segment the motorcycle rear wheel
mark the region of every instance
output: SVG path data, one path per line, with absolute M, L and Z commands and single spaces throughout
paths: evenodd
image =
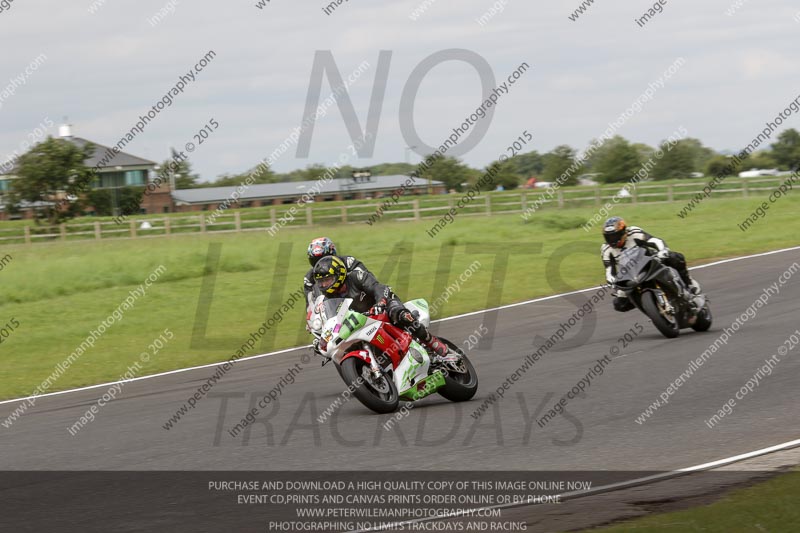
M 680 328 L 676 319 L 670 320 L 663 316 L 660 310 L 655 294 L 652 291 L 648 290 L 643 292 L 641 299 L 642 307 L 657 329 L 667 338 L 674 338 L 679 336 L 680 332 Z
M 353 395 L 365 406 L 375 412 L 380 414 L 393 413 L 399 405 L 399 394 L 393 380 L 388 375 L 383 374 L 380 383 L 375 383 L 371 373 L 370 365 L 358 357 L 350 357 L 341 364 L 341 376 L 346 385 L 353 391 Z M 383 390 L 377 390 L 379 386 Z

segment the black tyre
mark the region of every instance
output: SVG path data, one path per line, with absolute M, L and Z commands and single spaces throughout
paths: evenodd
M 478 380 L 477 373 L 464 352 L 457 346 L 446 339 L 439 337 L 441 341 L 447 344 L 451 351 L 455 351 L 461 355 L 461 362 L 445 365 L 445 385 L 437 391 L 440 395 L 449 400 L 455 402 L 468 401 L 476 394 L 478 387 Z
M 651 320 L 655 326 L 665 337 L 670 338 L 678 337 L 680 330 L 679 326 L 675 317 L 671 320 L 661 314 L 654 292 L 648 290 L 643 293 L 641 299 L 642 306 L 646 314 Z
M 709 304 L 707 301 L 705 305 L 698 315 L 696 322 L 691 326 L 695 331 L 702 332 L 709 330 L 712 324 L 713 319 Z
M 393 380 L 387 374 L 382 374 L 381 379 L 377 381 L 373 378 L 369 364 L 357 357 L 351 357 L 343 362 L 341 366 L 341 376 L 346 385 L 353 391 L 353 395 L 365 406 L 375 412 L 381 414 L 394 412 L 397 408 L 399 403 L 399 395 Z

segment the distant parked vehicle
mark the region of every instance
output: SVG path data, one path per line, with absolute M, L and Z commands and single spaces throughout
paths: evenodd
M 742 178 L 749 178 L 769 176 L 776 176 L 780 174 L 780 171 L 777 169 L 751 169 L 753 170 L 744 171 L 739 173 L 738 176 Z

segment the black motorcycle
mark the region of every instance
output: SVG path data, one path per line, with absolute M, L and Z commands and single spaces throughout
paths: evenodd
M 681 329 L 690 327 L 696 331 L 706 331 L 712 326 L 712 316 L 707 297 L 702 294 L 694 295 L 693 304 L 682 297 L 686 287 L 676 270 L 661 263 L 653 254 L 652 244 L 637 240 L 639 246 L 625 250 L 619 258 L 617 278 L 614 287 L 622 290 L 637 307 L 650 318 L 658 330 L 667 338 L 674 338 L 679 335 Z

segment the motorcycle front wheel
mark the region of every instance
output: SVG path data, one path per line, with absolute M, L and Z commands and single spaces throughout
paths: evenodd
M 448 364 L 445 369 L 445 385 L 436 392 L 448 400 L 455 402 L 468 401 L 476 394 L 478 386 L 478 380 L 477 373 L 464 352 L 457 346 L 446 339 L 440 338 L 438 338 L 448 346 L 450 350 L 460 355 L 460 361 L 456 363 Z
M 381 374 L 381 379 L 376 379 L 372 374 L 370 365 L 358 357 L 350 357 L 341 364 L 341 377 L 353 394 L 362 404 L 376 413 L 383 414 L 394 412 L 399 404 L 399 395 L 393 380 L 387 374 Z
M 647 290 L 642 293 L 641 300 L 642 307 L 646 314 L 651 320 L 657 329 L 667 338 L 674 338 L 679 336 L 680 330 L 677 320 L 673 317 L 669 319 L 662 314 L 655 295 L 651 290 Z

